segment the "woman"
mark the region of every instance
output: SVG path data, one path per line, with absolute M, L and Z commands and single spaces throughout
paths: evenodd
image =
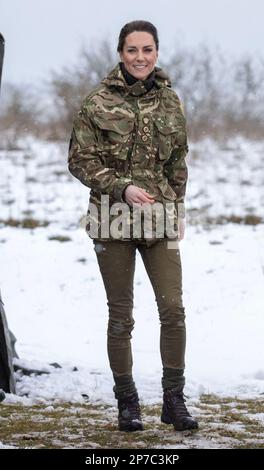
M 190 416 L 185 405 L 184 394 L 185 316 L 182 301 L 182 279 L 180 254 L 177 242 L 183 238 L 184 228 L 184 199 L 187 177 L 185 158 L 188 150 L 184 117 L 179 99 L 171 87 L 169 78 L 156 64 L 159 46 L 157 30 L 151 23 L 144 21 L 134 21 L 125 25 L 120 32 L 118 47 L 121 61 L 97 87 L 86 98 L 75 120 L 69 149 L 69 171 L 83 183 L 91 188 L 87 230 L 92 238 L 107 297 L 109 310 L 108 339 L 107 343 L 109 360 L 114 380 L 114 391 L 118 404 L 119 413 L 118 417 L 119 429 L 123 431 L 143 430 L 138 396 L 132 373 L 131 333 L 134 323 L 132 312 L 133 308 L 133 283 L 136 249 L 140 252 L 155 293 L 161 325 L 160 347 L 163 370 L 162 382 L 164 399 L 161 419 L 163 423 L 172 424 L 176 430 L 193 429 L 198 427 L 196 420 Z

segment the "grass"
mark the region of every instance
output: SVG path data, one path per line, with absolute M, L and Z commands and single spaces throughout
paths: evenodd
M 45 227 L 49 225 L 49 222 L 45 220 L 43 221 L 34 218 L 28 217 L 27 218 L 19 219 L 10 218 L 8 219 L 0 219 L 0 225 L 23 228 L 28 229 L 34 229 L 40 227 Z
M 130 449 L 145 448 L 237 448 L 264 448 L 264 429 L 256 414 L 263 413 L 264 399 L 252 400 L 234 399 L 234 397 L 221 398 L 214 395 L 202 395 L 197 403 L 189 405 L 190 411 L 199 421 L 200 429 L 194 433 L 187 432 L 183 433 L 175 432 L 172 426 L 168 426 L 160 422 L 161 404 L 153 405 L 142 405 L 142 413 L 144 424 L 144 431 L 132 433 L 119 432 L 117 428 L 117 409 L 108 405 L 59 403 L 48 406 L 39 405 L 29 406 L 18 404 L 10 404 L 3 402 L 0 407 L 0 441 L 6 445 L 11 445 L 21 448 L 112 448 L 126 448 Z
M 198 209 L 198 208 L 189 209 L 188 216 L 189 223 L 192 225 L 200 224 L 206 228 L 211 227 L 217 225 L 225 225 L 229 223 L 254 226 L 264 223 L 263 217 L 253 213 L 247 214 L 242 216 L 234 214 L 228 215 L 220 214 L 216 217 L 208 216 L 207 213 L 208 208 L 210 208 L 212 204 L 210 203 L 209 205 L 203 206 Z M 249 207 L 245 209 L 251 212 L 252 208 Z
M 58 235 L 54 235 L 56 236 L 49 236 L 48 239 L 52 241 L 58 241 L 64 243 L 62 242 L 67 242 L 73 240 L 70 237 L 66 236 Z

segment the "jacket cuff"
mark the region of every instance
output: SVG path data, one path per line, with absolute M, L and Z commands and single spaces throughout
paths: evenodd
M 120 202 L 125 202 L 125 200 L 123 198 L 123 194 L 128 185 L 133 184 L 132 180 L 129 178 L 123 177 L 119 177 L 115 183 L 113 192 L 114 194 L 114 199 Z

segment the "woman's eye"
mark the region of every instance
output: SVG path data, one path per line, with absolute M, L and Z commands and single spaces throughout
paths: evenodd
M 137 51 L 133 49 L 130 50 L 127 50 L 128 53 L 134 53 Z M 152 49 L 145 49 L 144 52 L 148 52 L 148 53 L 152 52 Z

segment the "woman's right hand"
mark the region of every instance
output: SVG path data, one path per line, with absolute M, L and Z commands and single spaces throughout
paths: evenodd
M 127 203 L 131 205 L 140 206 L 145 203 L 149 203 L 153 204 L 155 201 L 154 197 L 152 196 L 143 189 L 131 184 L 129 185 L 128 185 L 124 192 L 124 199 Z

